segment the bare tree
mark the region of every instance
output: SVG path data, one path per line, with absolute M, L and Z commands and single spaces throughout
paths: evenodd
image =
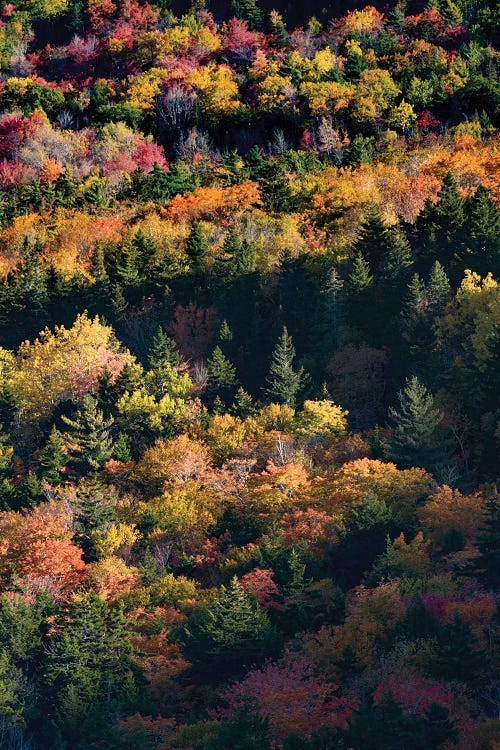
M 177 83 L 167 89 L 163 95 L 158 95 L 156 99 L 156 105 L 159 118 L 167 130 L 182 130 L 188 127 L 192 117 L 196 97 L 193 93 L 188 91 L 182 84 Z

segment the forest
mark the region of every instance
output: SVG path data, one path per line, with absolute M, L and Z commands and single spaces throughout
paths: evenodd
M 492 0 L 399 0 L 386 3 L 243 0 L 20 0 L 0 7 L 0 750 L 500 750 L 500 267 L 499 6 Z

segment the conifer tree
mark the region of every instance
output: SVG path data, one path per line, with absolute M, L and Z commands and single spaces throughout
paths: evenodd
M 236 372 L 234 367 L 224 354 L 218 345 L 214 351 L 211 357 L 207 362 L 208 378 L 208 391 L 213 395 L 217 395 L 224 400 L 224 398 L 228 397 L 232 394 L 237 383 Z
M 270 373 L 267 379 L 267 383 L 266 394 L 270 399 L 287 405 L 292 408 L 295 408 L 297 397 L 299 393 L 306 383 L 307 377 L 303 367 L 295 371 L 294 367 L 295 351 L 292 339 L 289 335 L 286 327 L 284 327 L 271 360 Z
M 234 400 L 230 412 L 242 419 L 245 419 L 255 413 L 256 409 L 255 409 L 251 395 L 240 386 L 237 390 L 235 396 Z
M 199 221 L 195 220 L 192 224 L 191 229 L 186 242 L 186 253 L 189 260 L 194 271 L 198 272 L 203 270 L 206 262 L 207 248 L 207 242 L 204 235 Z
M 328 354 L 333 350 L 341 348 L 342 342 L 342 331 L 345 321 L 344 296 L 343 292 L 345 284 L 335 267 L 330 272 L 323 290 L 324 340 L 324 349 Z
M 95 532 L 106 529 L 115 518 L 114 503 L 115 499 L 108 489 L 98 481 L 81 481 L 78 487 L 74 507 L 74 521 L 77 532 L 78 541 L 82 548 L 88 561 L 94 559 L 93 541 L 92 537 Z
M 139 229 L 132 239 L 132 246 L 135 252 L 140 275 L 147 275 L 148 269 L 155 257 L 156 253 L 156 247 L 154 242 L 146 237 L 143 231 Z
M 40 475 L 48 482 L 53 485 L 58 485 L 62 480 L 61 469 L 66 465 L 68 458 L 64 446 L 63 437 L 54 425 L 51 430 L 48 440 L 40 455 L 39 461 Z
M 258 6 L 256 0 L 232 0 L 232 9 L 236 17 L 241 19 L 247 21 L 249 28 L 254 31 L 258 31 L 262 29 L 263 23 L 263 14 L 261 10 Z
M 430 311 L 433 315 L 437 315 L 441 313 L 446 304 L 451 300 L 451 286 L 447 275 L 442 265 L 437 260 L 432 267 L 429 275 L 429 279 L 426 291 L 426 294 Z
M 109 723 L 115 719 L 116 713 L 126 708 L 133 695 L 137 700 L 137 680 L 140 670 L 132 662 L 132 647 L 130 642 L 128 622 L 120 605 L 112 610 L 94 592 L 76 598 L 58 616 L 57 626 L 53 630 L 42 677 L 45 689 L 47 714 L 59 732 L 65 746 L 79 747 L 85 732 L 88 715 L 95 722 L 96 716 L 105 717 Z
M 500 209 L 493 200 L 490 191 L 482 185 L 479 185 L 475 193 L 466 203 L 466 220 L 464 228 L 467 233 L 467 243 L 473 251 L 475 256 L 472 262 L 473 269 L 484 276 L 490 271 L 497 278 L 500 274 Z M 468 264 L 473 259 L 468 258 Z
M 388 249 L 390 234 L 380 213 L 378 206 L 371 206 L 360 226 L 354 247 L 354 255 L 360 254 L 365 258 L 372 269 L 377 269 Z
M 265 611 L 261 608 L 252 594 L 244 591 L 240 582 L 235 576 L 228 587 L 222 585 L 215 600 L 205 610 L 201 610 L 182 630 L 180 635 L 185 644 L 185 654 L 196 664 L 199 660 L 213 670 L 213 676 L 219 679 L 221 675 L 234 674 L 272 654 L 277 644 L 276 634 Z
M 447 458 L 449 445 L 442 427 L 443 413 L 436 407 L 434 398 L 420 381 L 414 376 L 407 380 L 404 390 L 398 393 L 399 409 L 389 408 L 389 414 L 393 427 L 393 435 L 386 440 L 384 448 L 387 458 L 396 462 L 402 469 L 417 466 L 423 467 L 431 471 Z
M 66 439 L 68 450 L 76 467 L 83 473 L 96 473 L 112 455 L 112 440 L 109 430 L 115 420 L 111 417 L 105 418 L 103 412 L 99 409 L 97 400 L 88 393 L 84 398 L 81 406 L 73 419 L 63 415 L 62 420 L 71 428 L 71 432 Z
M 172 367 L 176 367 L 180 364 L 182 359 L 174 340 L 168 336 L 163 327 L 159 326 L 155 334 L 150 348 L 147 355 L 147 364 L 150 369 L 158 369 L 167 364 Z
M 477 544 L 479 551 L 479 556 L 475 562 L 475 566 L 483 581 L 492 586 L 500 586 L 500 499 L 495 494 L 487 503 L 487 509 L 485 520 L 483 526 L 480 530 Z

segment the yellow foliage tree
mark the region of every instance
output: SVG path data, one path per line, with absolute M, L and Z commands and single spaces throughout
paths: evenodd
M 20 345 L 14 365 L 10 360 L 10 366 L 6 368 L 6 381 L 14 395 L 21 419 L 26 423 L 47 418 L 58 403 L 65 400 L 80 401 L 85 394 L 96 391 L 99 376 L 107 369 L 113 378 L 119 374 L 125 365 L 134 361 L 134 357 L 126 350 L 122 350 L 110 326 L 103 325 L 97 317 L 91 319 L 84 313 L 78 316 L 73 326 L 67 330 L 63 325 L 55 327 L 54 332 L 46 327 L 32 344 L 27 340 Z

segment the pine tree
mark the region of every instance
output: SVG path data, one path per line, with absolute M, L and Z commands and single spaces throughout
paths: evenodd
M 430 669 L 435 677 L 446 680 L 458 680 L 467 684 L 476 685 L 482 681 L 488 664 L 486 653 L 475 645 L 473 635 L 469 626 L 463 620 L 456 611 L 452 622 L 443 627 L 437 641 L 436 653 L 430 664 Z
M 352 296 L 356 297 L 360 295 L 370 288 L 373 282 L 373 276 L 372 276 L 369 264 L 362 254 L 358 254 L 353 261 L 353 267 L 348 279 L 349 292 Z
M 432 267 L 430 273 L 426 293 L 429 307 L 432 314 L 436 316 L 441 313 L 446 304 L 451 300 L 451 287 L 448 277 L 439 261 L 436 261 Z
M 500 500 L 496 494 L 487 502 L 487 512 L 483 526 L 480 530 L 477 544 L 479 551 L 479 556 L 475 562 L 475 567 L 483 581 L 489 585 L 496 587 L 500 586 Z
M 272 400 L 286 404 L 291 408 L 295 408 L 296 400 L 299 393 L 306 383 L 307 376 L 302 366 L 297 371 L 294 368 L 295 351 L 292 340 L 288 333 L 286 327 L 284 327 L 272 357 L 269 376 L 267 380 L 266 394 Z
M 235 368 L 223 353 L 218 345 L 214 351 L 211 358 L 207 361 L 208 381 L 208 392 L 213 396 L 217 395 L 223 399 L 230 396 L 234 391 L 237 381 Z
M 323 308 L 324 324 L 323 347 L 327 355 L 333 350 L 340 349 L 343 341 L 342 331 L 344 326 L 345 320 L 344 298 L 343 291 L 345 284 L 335 267 L 330 272 L 323 290 Z
M 260 180 L 262 198 L 267 208 L 273 212 L 280 212 L 291 213 L 295 208 L 295 200 L 289 180 L 286 175 L 284 167 L 277 158 L 266 163 L 265 171 Z
M 66 208 L 75 208 L 77 201 L 78 181 L 74 178 L 70 168 L 67 167 L 57 179 L 54 185 L 57 203 Z
M 181 364 L 182 359 L 180 353 L 178 352 L 177 345 L 174 340 L 167 335 L 163 327 L 159 326 L 155 334 L 150 348 L 147 355 L 147 362 L 149 369 L 158 369 L 167 364 L 174 368 Z
M 208 245 L 199 221 L 195 220 L 192 224 L 191 229 L 186 242 L 186 253 L 192 267 L 195 272 L 199 272 L 203 270 L 205 266 Z
M 482 185 L 479 185 L 474 195 L 466 202 L 466 220 L 464 228 L 467 232 L 467 243 L 474 252 L 473 269 L 484 276 L 491 271 L 496 278 L 500 275 L 500 209 L 491 197 L 491 192 Z M 470 256 L 468 256 L 467 264 L 471 262 Z
M 401 468 L 408 468 L 416 466 L 425 468 L 431 471 L 447 458 L 449 445 L 442 427 L 443 413 L 436 407 L 434 398 L 420 381 L 414 376 L 407 380 L 404 390 L 399 392 L 398 398 L 400 407 L 399 411 L 393 408 L 389 408 L 389 416 L 394 425 L 392 436 L 388 438 L 384 445 L 386 456 L 389 460 L 395 461 Z
M 73 462 L 82 473 L 96 473 L 112 455 L 112 440 L 109 430 L 115 420 L 111 417 L 105 418 L 103 412 L 99 409 L 97 400 L 88 393 L 84 398 L 81 406 L 78 410 L 74 419 L 67 418 L 64 414 L 61 419 L 73 430 L 66 438 L 66 443 Z
M 49 300 L 48 296 L 46 278 L 46 272 L 42 264 L 41 258 L 42 248 L 41 244 L 37 242 L 33 243 L 27 236 L 24 241 L 21 255 L 22 259 L 21 272 L 22 285 L 26 307 L 35 317 L 42 323 L 47 316 L 47 308 Z
M 115 519 L 114 503 L 116 499 L 105 486 L 97 481 L 84 481 L 79 483 L 74 506 L 74 522 L 79 543 L 84 551 L 87 562 L 95 558 L 93 546 L 93 534 L 97 531 L 105 530 Z
M 120 287 L 126 290 L 131 287 L 135 287 L 139 282 L 140 273 L 139 272 L 137 250 L 132 241 L 122 248 L 117 265 L 116 270 L 117 280 Z
M 380 213 L 378 206 L 375 205 L 370 207 L 359 229 L 354 247 L 354 255 L 361 255 L 365 258 L 372 269 L 377 269 L 388 250 L 390 234 Z
M 130 437 L 125 432 L 120 432 L 114 444 L 113 448 L 112 457 L 118 461 L 126 463 L 132 460 L 132 442 Z
M 235 16 L 243 20 L 247 21 L 250 30 L 255 31 L 262 30 L 263 24 L 263 14 L 261 10 L 258 6 L 256 0 L 232 0 L 232 9 Z
M 152 240 L 147 238 L 141 229 L 139 229 L 132 239 L 132 246 L 135 252 L 140 275 L 147 277 L 148 269 L 151 265 L 156 255 L 156 245 Z
M 253 595 L 244 591 L 238 579 L 234 576 L 228 588 L 222 585 L 216 598 L 205 610 L 201 610 L 196 617 L 192 618 L 182 630 L 181 637 L 185 644 L 185 653 L 193 663 L 211 671 L 213 677 L 220 680 L 221 676 L 240 672 L 273 653 L 277 644 L 276 634 L 265 611 L 261 609 Z
M 255 413 L 256 410 L 253 404 L 252 397 L 240 386 L 236 393 L 235 398 L 230 410 L 234 415 L 238 416 L 242 419 L 245 419 Z
M 66 464 L 68 459 L 64 446 L 63 438 L 61 434 L 54 425 L 51 430 L 48 440 L 40 455 L 39 459 L 40 475 L 48 482 L 53 485 L 59 484 L 62 480 L 61 470 Z
M 107 718 L 108 723 L 114 721 L 117 713 L 128 708 L 130 699 L 135 690 L 137 700 L 137 681 L 139 670 L 132 660 L 132 647 L 130 642 L 128 622 L 120 606 L 112 609 L 94 593 L 78 596 L 58 614 L 56 626 L 52 630 L 42 677 L 43 682 L 47 715 L 64 737 L 64 747 L 79 747 L 87 728 L 88 716 L 94 724 L 98 716 Z

